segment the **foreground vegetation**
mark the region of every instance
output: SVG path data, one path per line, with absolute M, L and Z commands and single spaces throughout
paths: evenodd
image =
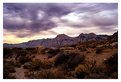
M 102 41 L 90 41 L 76 44 L 76 45 L 65 46 L 57 48 L 45 48 L 41 46 L 39 46 L 35 48 L 4 48 L 4 57 L 3 66 L 4 71 L 3 78 L 6 79 L 50 79 L 117 79 L 118 77 L 118 43 L 117 38 L 113 39 L 111 38 L 110 40 Z

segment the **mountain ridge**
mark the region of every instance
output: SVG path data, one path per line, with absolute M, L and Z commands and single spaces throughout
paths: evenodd
M 81 42 L 93 40 L 99 41 L 100 40 L 105 40 L 110 36 L 108 35 L 97 35 L 94 33 L 87 33 L 89 34 L 85 33 L 86 34 L 82 33 L 80 34 L 76 37 L 71 37 L 65 34 L 60 34 L 58 35 L 54 38 L 40 39 L 35 40 L 31 40 L 27 42 L 20 43 L 16 44 L 12 44 L 4 43 L 3 46 L 6 47 L 10 48 L 15 47 L 23 47 L 21 48 L 28 47 L 35 47 L 40 45 L 46 47 L 50 47 L 48 48 L 52 47 L 56 47 L 60 46 L 69 45 L 78 44 L 76 43 Z

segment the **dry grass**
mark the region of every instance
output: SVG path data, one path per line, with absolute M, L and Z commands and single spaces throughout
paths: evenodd
M 117 61 L 115 64 L 111 63 L 113 62 L 118 60 L 115 58 L 114 54 L 118 52 L 117 45 L 113 46 L 105 46 L 108 44 L 113 44 L 105 41 L 103 42 L 89 41 L 91 42 L 80 43 L 76 45 L 68 46 L 52 49 L 41 47 L 34 48 L 30 48 L 22 49 L 23 48 L 4 49 L 4 78 L 8 79 L 11 78 L 23 79 L 27 78 L 34 79 L 58 79 L 79 78 L 94 79 L 98 78 L 99 79 L 104 78 L 108 79 L 109 78 L 118 78 L 118 73 L 117 69 L 113 69 L 117 67 Z M 51 56 L 51 57 L 49 56 L 50 54 Z

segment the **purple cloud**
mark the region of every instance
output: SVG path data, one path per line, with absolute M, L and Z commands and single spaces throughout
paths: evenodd
M 5 29 L 11 32 L 16 32 L 14 31 L 20 30 L 20 31 L 24 29 L 30 31 L 31 33 L 30 35 L 29 33 L 27 34 L 21 35 L 17 34 L 16 36 L 21 37 L 25 37 L 34 34 L 38 32 L 45 31 L 49 30 L 53 28 L 59 27 L 59 24 L 63 24 L 69 27 L 70 26 L 77 29 L 77 28 L 81 28 L 84 27 L 88 28 L 91 26 L 99 26 L 101 30 L 104 29 L 106 28 L 104 27 L 109 27 L 111 28 L 107 30 L 109 30 L 114 27 L 111 26 L 117 27 L 118 21 L 118 4 L 116 3 L 85 3 L 87 4 L 81 3 L 4 3 L 3 6 L 3 25 L 4 29 Z M 78 16 L 79 20 L 79 21 L 83 20 L 83 22 L 78 22 L 76 23 L 72 22 L 72 23 L 67 20 L 62 20 L 61 17 L 65 16 L 70 14 L 71 13 L 76 13 Z M 58 18 L 59 22 L 53 22 L 55 21 L 51 19 L 54 17 Z M 81 16 L 78 14 L 83 14 L 85 15 Z

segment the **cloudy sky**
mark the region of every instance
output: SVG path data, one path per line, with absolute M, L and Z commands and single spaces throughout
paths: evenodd
M 4 3 L 3 6 L 3 19 L 4 43 L 19 43 L 24 42 L 35 39 L 49 38 L 53 38 L 57 36 L 55 35 L 61 34 L 65 34 L 72 37 L 77 36 L 81 33 L 88 33 L 92 32 L 98 34 L 108 34 L 108 35 L 112 34 L 118 30 L 118 4 L 116 3 L 85 3 L 87 4 L 81 3 Z

